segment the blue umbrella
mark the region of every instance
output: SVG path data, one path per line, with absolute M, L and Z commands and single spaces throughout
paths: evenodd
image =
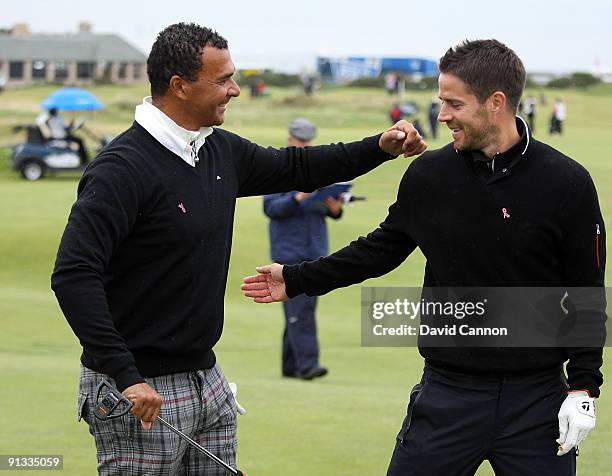
M 42 107 L 45 109 L 55 108 L 68 111 L 83 110 L 95 110 L 103 108 L 103 104 L 90 92 L 84 89 L 78 88 L 64 88 L 56 91 L 49 95 L 42 103 Z

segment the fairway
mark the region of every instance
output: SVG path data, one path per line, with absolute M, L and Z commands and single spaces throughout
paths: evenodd
M 326 378 L 308 382 L 280 378 L 280 342 L 283 329 L 281 305 L 257 305 L 242 297 L 239 288 L 243 276 L 253 273 L 256 265 L 269 263 L 267 220 L 263 214 L 261 197 L 241 199 L 237 203 L 233 247 L 225 304 L 225 330 L 215 352 L 228 380 L 238 382 L 239 400 L 249 413 L 238 418 L 238 466 L 252 476 L 290 474 L 298 476 L 384 475 L 406 408 L 409 392 L 420 378 L 423 362 L 415 348 L 362 348 L 360 344 L 360 286 L 338 290 L 320 299 L 318 315 L 321 361 L 331 372 Z M 0 93 L 0 158 L 0 422 L 0 454 L 63 454 L 65 475 L 95 475 L 95 447 L 84 422 L 77 423 L 76 400 L 80 346 L 65 320 L 50 289 L 50 277 L 59 240 L 76 193 L 78 175 L 58 175 L 31 184 L 9 169 L 8 147 L 23 138 L 12 134 L 12 125 L 34 121 L 41 101 L 54 88 L 42 87 Z M 308 99 L 296 89 L 273 89 L 270 97 L 252 101 L 246 92 L 230 103 L 224 127 L 262 145 L 283 146 L 287 136 L 286 123 L 296 117 L 307 117 L 319 127 L 318 143 L 359 139 L 388 127 L 387 113 L 393 101 L 382 89 L 324 88 Z M 595 180 L 606 225 L 612 230 L 612 161 L 609 120 L 612 103 L 612 85 L 602 85 L 587 91 L 534 90 L 536 97 L 544 91 L 549 104 L 538 108 L 536 136 L 586 166 Z M 375 228 L 385 217 L 409 160 L 400 158 L 355 181 L 354 194 L 367 196 L 367 200 L 346 208 L 343 219 L 329 225 L 332 251 Z M 577 474 L 588 476 L 609 476 L 612 465 L 612 386 L 606 381 L 598 405 L 597 427 L 580 449 Z M 146 88 L 100 86 L 91 89 L 107 107 L 88 119 L 87 127 L 100 134 L 117 134 L 132 123 L 134 106 L 147 94 Z M 424 259 L 417 250 L 394 272 L 365 284 L 372 286 L 417 286 L 422 283 Z M 563 96 L 568 112 L 564 136 L 551 138 L 545 132 L 555 95 Z M 421 105 L 421 122 L 426 123 L 425 109 L 436 91 L 407 93 Z M 432 150 L 451 140 L 447 129 L 441 124 L 439 140 L 429 143 Z M 481 476 L 494 474 L 486 464 L 476 473 Z

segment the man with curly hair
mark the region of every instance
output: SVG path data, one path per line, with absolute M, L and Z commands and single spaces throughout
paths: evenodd
M 426 145 L 412 126 L 403 121 L 381 134 L 353 143 L 305 148 L 263 148 L 225 130 L 212 127 L 222 125 L 229 101 L 240 94 L 226 40 L 209 28 L 181 23 L 169 26 L 158 35 L 147 62 L 152 95 L 137 106 L 133 125 L 106 147 L 84 173 L 58 252 L 51 284 L 65 316 L 83 347 L 77 414 L 87 422 L 96 442 L 99 474 L 223 474 L 219 468 L 165 428 L 152 423 L 160 415 L 229 464 L 235 466 L 237 404 L 212 351 L 223 329 L 223 303 L 228 269 L 236 198 L 294 190 L 310 191 L 331 183 L 352 179 L 397 156 L 422 153 Z M 134 404 L 132 413 L 112 421 L 100 421 L 92 416 L 96 386 L 106 377 Z

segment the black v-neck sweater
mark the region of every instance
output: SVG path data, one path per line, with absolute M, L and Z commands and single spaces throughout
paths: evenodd
M 507 152 L 496 156 L 494 163 L 478 153 L 456 152 L 450 144 L 439 150 L 427 152 L 411 163 L 401 182 L 396 201 L 389 209 L 388 215 L 379 228 L 326 258 L 291 266 L 285 266 L 283 272 L 290 298 L 303 292 L 309 295 L 322 295 L 332 290 L 383 275 L 399 266 L 418 245 L 426 258 L 424 287 L 604 287 L 605 231 L 594 184 L 588 172 L 579 164 L 547 145 L 533 139 L 522 123 L 516 120 L 522 139 Z M 445 348 L 421 347 L 420 352 L 428 362 L 447 369 L 481 375 L 503 376 L 557 368 L 568 359 L 567 371 L 571 389 L 587 389 L 597 397 L 601 383 L 602 348 Z M 593 310 L 578 317 L 595 321 L 605 336 L 605 313 Z
M 236 198 L 293 190 L 311 191 L 323 185 L 355 178 L 391 158 L 378 145 L 379 136 L 367 138 L 360 142 L 304 148 L 265 149 L 225 130 L 216 129 L 200 149 L 198 162 L 194 168 L 167 149 L 136 122 L 129 129 L 113 141 L 87 169 L 79 183 L 77 200 L 72 208 L 60 245 L 52 278 L 52 288 L 69 323 L 83 346 L 82 364 L 114 378 L 120 390 L 153 376 L 212 367 L 216 361 L 212 348 L 220 338 L 223 325 L 223 302 L 229 263 Z

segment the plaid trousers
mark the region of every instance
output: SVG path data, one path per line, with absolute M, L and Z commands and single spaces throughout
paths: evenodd
M 78 420 L 85 419 L 96 444 L 99 475 L 213 475 L 226 476 L 226 471 L 161 424 L 155 422 L 149 431 L 144 430 L 138 420 L 130 413 L 122 417 L 105 421 L 98 420 L 93 414 L 93 409 L 96 404 L 96 388 L 105 377 L 113 387 L 115 382 L 106 376 L 81 365 L 78 400 Z M 147 383 L 165 399 L 160 411 L 160 416 L 230 465 L 235 468 L 237 442 L 236 435 L 236 403 L 226 380 L 219 366 L 209 369 L 165 375 L 146 379 Z

